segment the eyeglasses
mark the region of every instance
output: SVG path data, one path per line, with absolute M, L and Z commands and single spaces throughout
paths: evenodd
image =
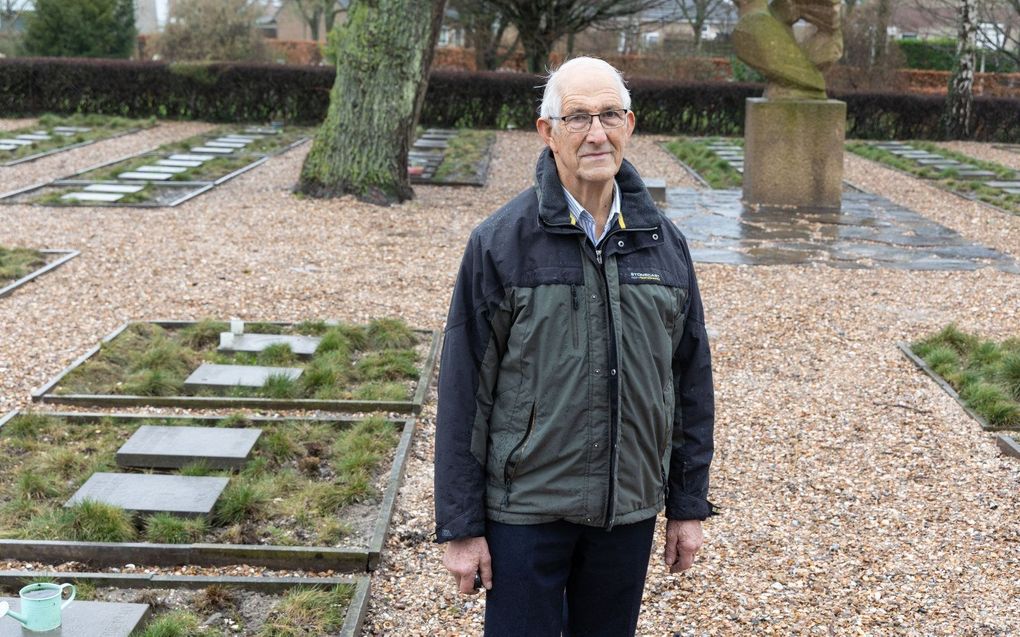
M 560 117 L 550 117 L 549 119 L 563 121 L 567 130 L 571 132 L 587 132 L 590 128 L 595 117 L 598 117 L 604 129 L 613 129 L 618 128 L 624 125 L 626 121 L 626 115 L 630 109 L 615 109 L 593 114 L 587 113 L 578 113 Z

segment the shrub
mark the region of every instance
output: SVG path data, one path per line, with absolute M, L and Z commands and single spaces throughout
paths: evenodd
M 34 11 L 30 13 L 23 44 L 27 52 L 32 55 L 63 57 L 127 58 L 133 51 L 136 32 L 134 24 L 134 8 L 132 0 L 34 0 Z
M 242 0 L 179 0 L 173 4 L 172 19 L 157 40 L 156 49 L 163 59 L 177 61 L 262 61 L 267 59 L 267 49 L 263 38 L 254 26 L 260 15 L 261 4 Z M 184 67 L 181 72 L 198 74 L 200 81 L 211 81 L 205 74 L 204 67 Z

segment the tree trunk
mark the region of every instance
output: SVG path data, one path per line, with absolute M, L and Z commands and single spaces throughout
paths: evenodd
M 944 134 L 950 139 L 960 139 L 969 138 L 973 132 L 973 89 L 976 55 L 976 14 L 975 0 L 961 0 L 960 17 L 956 64 L 950 80 L 943 119 Z
M 547 42 L 544 38 L 538 37 L 528 37 L 522 34 L 522 40 L 528 72 L 536 74 L 545 74 L 547 71 L 548 62 L 553 43 Z
M 888 30 L 891 11 L 890 0 L 879 0 L 877 8 L 877 20 L 875 48 L 875 53 L 873 63 L 877 64 L 885 60 L 888 44 Z
M 352 194 L 363 200 L 383 204 L 410 199 L 413 195 L 407 172 L 407 156 L 424 97 L 432 55 L 442 19 L 445 0 L 355 0 L 350 7 L 347 21 L 338 26 L 337 75 L 331 94 L 329 110 L 303 166 L 297 191 L 316 197 L 329 197 Z

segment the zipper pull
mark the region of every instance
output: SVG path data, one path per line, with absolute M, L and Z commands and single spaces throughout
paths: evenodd
M 596 249 L 595 252 L 597 261 L 599 265 L 603 265 L 602 254 L 602 250 L 600 249 Z
M 574 310 L 579 310 L 579 303 L 578 299 L 577 294 L 576 284 L 571 284 L 571 289 L 572 305 Z

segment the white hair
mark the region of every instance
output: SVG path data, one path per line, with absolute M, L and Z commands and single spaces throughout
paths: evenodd
M 591 57 L 579 57 L 567 61 L 548 75 L 539 112 L 540 117 L 545 118 L 557 117 L 561 116 L 562 100 L 559 88 L 561 73 L 575 66 L 582 65 L 590 65 L 598 69 L 609 72 L 616 82 L 621 101 L 622 108 L 630 110 L 631 98 L 621 73 L 614 67 L 602 59 Z M 551 120 L 554 125 L 559 120 Z

